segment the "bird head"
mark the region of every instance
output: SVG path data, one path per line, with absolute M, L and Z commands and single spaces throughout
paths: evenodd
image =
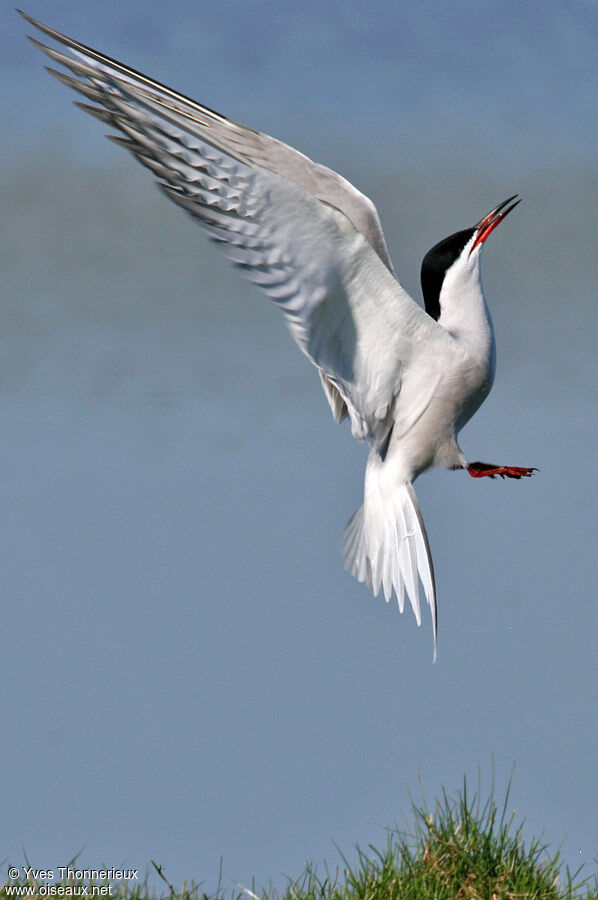
M 446 277 L 450 273 L 451 282 L 465 284 L 473 279 L 479 280 L 479 263 L 482 246 L 486 239 L 500 223 L 522 200 L 515 195 L 497 206 L 473 226 L 453 234 L 436 244 L 424 257 L 421 270 L 421 281 L 426 311 L 435 319 L 440 318 L 441 308 L 440 294 Z

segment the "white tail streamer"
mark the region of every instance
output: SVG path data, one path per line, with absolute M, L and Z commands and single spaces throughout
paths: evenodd
M 346 568 L 352 575 L 372 588 L 375 596 L 383 589 L 385 600 L 389 602 L 394 590 L 401 613 L 404 608 L 404 597 L 407 592 L 418 626 L 421 622 L 419 581 L 431 611 L 434 643 L 434 662 L 437 657 L 437 615 L 434 570 L 426 532 L 415 491 L 409 482 L 399 483 L 390 492 L 382 487 L 376 473 L 372 472 L 371 477 L 367 477 L 364 503 L 350 519 L 343 536 L 343 552 Z

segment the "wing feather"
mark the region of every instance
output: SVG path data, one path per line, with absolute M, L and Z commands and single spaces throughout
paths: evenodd
M 377 211 L 372 201 L 341 176 L 328 168 L 314 162 L 302 153 L 267 135 L 236 123 L 205 106 L 86 46 L 37 21 L 19 10 L 24 18 L 47 35 L 95 65 L 96 71 L 103 71 L 122 81 L 129 81 L 151 96 L 156 96 L 165 104 L 212 130 L 232 149 L 241 154 L 244 158 L 295 182 L 310 192 L 317 198 L 334 206 L 346 215 L 356 228 L 366 237 L 391 273 L 394 272 Z M 59 52 L 51 48 L 47 48 L 30 38 L 54 60 L 61 62 L 77 75 L 85 75 L 80 63 L 70 57 L 62 58 Z
M 295 341 L 317 367 L 335 419 L 340 422 L 348 414 L 354 435 L 376 441 L 384 439 L 392 419 L 393 405 L 400 389 L 402 369 L 410 354 L 414 338 L 439 327 L 405 292 L 395 278 L 374 204 L 340 176 L 272 138 L 239 125 L 131 69 L 25 16 L 31 23 L 76 54 L 77 59 L 33 41 L 54 61 L 67 67 L 74 76 L 51 70 L 61 81 L 98 105 L 77 104 L 83 109 L 117 129 L 123 136 L 112 136 L 158 177 L 165 195 L 189 212 L 243 273 L 281 307 Z

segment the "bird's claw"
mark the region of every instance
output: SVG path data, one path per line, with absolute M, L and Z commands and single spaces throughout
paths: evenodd
M 479 462 L 475 462 L 468 465 L 467 470 L 472 477 L 488 477 L 493 478 L 498 475 L 504 480 L 505 477 L 519 480 L 524 477 L 531 477 L 534 471 L 539 471 L 536 467 L 497 466 Z

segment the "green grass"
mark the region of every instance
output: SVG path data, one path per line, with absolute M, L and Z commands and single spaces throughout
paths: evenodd
M 558 852 L 551 854 L 541 839 L 532 839 L 526 847 L 522 835 L 522 825 L 516 826 L 513 815 L 507 815 L 508 793 L 500 808 L 492 796 L 482 805 L 479 793 L 469 796 L 465 782 L 463 789 L 453 798 L 444 793 L 431 812 L 425 804 L 412 806 L 413 824 L 410 832 L 391 830 L 384 851 L 370 847 L 368 851 L 358 850 L 358 862 L 351 866 L 343 857 L 343 871 L 332 878 L 327 871 L 319 875 L 313 867 L 308 867 L 298 880 L 289 884 L 284 896 L 286 900 L 394 900 L 451 900 L 458 898 L 465 900 L 514 900 L 518 898 L 549 898 L 553 900 L 568 898 L 598 898 L 598 880 L 592 883 L 562 866 Z
M 165 889 L 161 892 L 148 888 L 148 880 L 133 887 L 126 882 L 112 885 L 111 897 L 126 900 L 208 900 L 296 900 L 454 900 L 531 900 L 536 897 L 551 900 L 598 900 L 598 880 L 583 879 L 581 872 L 571 873 L 561 862 L 559 852 L 551 853 L 541 839 L 531 839 L 526 845 L 522 836 L 522 827 L 507 810 L 509 793 L 499 806 L 492 795 L 482 803 L 479 791 L 470 796 L 465 781 L 463 789 L 453 797 L 444 793 L 432 811 L 424 804 L 413 804 L 413 824 L 410 832 L 390 830 L 384 850 L 357 849 L 356 862 L 351 864 L 341 853 L 339 865 L 332 873 L 326 865 L 308 865 L 298 879 L 290 879 L 282 892 L 269 888 L 258 892 L 219 888 L 211 895 L 204 893 L 199 884 L 192 882 L 179 888 L 171 884 L 159 865 L 152 863 Z M 15 884 L 31 885 L 30 897 L 44 897 L 34 880 L 21 877 L 0 887 L 0 900 L 15 896 L 11 889 Z

